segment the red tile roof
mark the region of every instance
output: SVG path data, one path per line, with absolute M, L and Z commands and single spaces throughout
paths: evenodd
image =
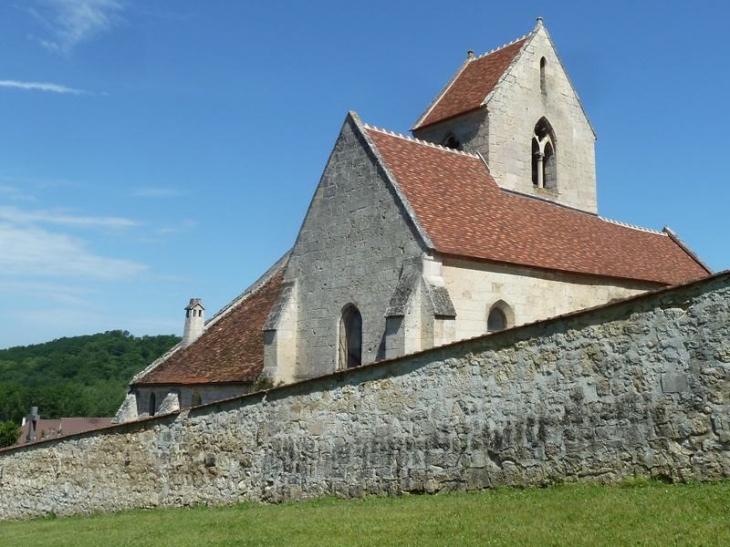
M 417 123 L 414 129 L 422 128 L 461 114 L 478 109 L 520 51 L 527 38 L 523 38 L 483 56 L 467 61 L 447 87 L 437 98 Z
M 245 294 L 228 309 L 221 313 L 219 319 L 212 319 L 204 332 L 195 342 L 186 348 L 177 350 L 165 360 L 140 377 L 134 380 L 132 384 L 182 384 L 254 382 L 263 369 L 264 351 L 264 324 L 281 291 L 283 269 L 279 268 L 277 272 L 252 291 L 250 295 Z
M 94 430 L 110 426 L 112 425 L 112 418 L 102 417 L 66 417 L 68 418 L 50 419 L 41 419 L 36 421 L 36 441 L 62 437 Z M 17 444 L 22 445 L 32 441 L 27 440 L 30 423 L 26 422 L 21 428 L 21 436 Z
M 366 127 L 366 131 L 437 251 L 446 254 L 576 273 L 668 284 L 674 284 L 701 278 L 711 273 L 667 234 L 629 227 L 555 204 L 505 191 L 498 186 L 479 157 Z

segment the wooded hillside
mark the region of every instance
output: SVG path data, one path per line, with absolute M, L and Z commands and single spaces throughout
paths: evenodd
M 31 406 L 38 406 L 42 418 L 52 418 L 78 416 L 113 416 L 125 396 L 127 384 L 132 377 L 178 342 L 181 338 L 171 335 L 134 337 L 129 332 L 116 330 L 92 335 L 62 338 L 46 343 L 0 350 L 0 421 L 9 420 L 19 423 L 24 415 L 28 414 Z

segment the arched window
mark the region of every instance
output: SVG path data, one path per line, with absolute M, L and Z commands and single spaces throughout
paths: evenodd
M 462 146 L 460 142 L 453 134 L 454 133 L 449 133 L 444 140 L 442 144 L 445 148 L 446 147 L 457 150 L 461 150 Z
M 156 412 L 156 397 L 155 393 L 151 393 L 149 399 L 149 413 L 148 411 L 149 416 L 154 416 Z
M 507 327 L 507 320 L 505 315 L 503 311 L 498 308 L 493 308 L 490 312 L 488 318 L 488 326 L 487 328 L 489 332 L 494 332 L 498 331 L 503 330 Z
M 553 130 L 547 119 L 543 117 L 538 122 L 535 127 L 531 145 L 532 163 L 532 178 L 533 186 L 537 188 L 545 188 L 553 191 L 557 191 L 557 177 L 556 144 Z
M 540 60 L 540 85 L 542 95 L 547 95 L 546 80 L 545 72 L 546 70 L 546 60 L 544 56 Z
M 544 188 L 551 190 L 555 190 L 557 185 L 556 176 L 556 165 L 554 149 L 551 141 L 546 142 L 543 154 L 543 182 Z
M 343 309 L 340 325 L 339 336 L 339 368 L 343 369 L 356 367 L 361 365 L 362 359 L 362 318 L 360 312 L 354 305 L 350 304 Z
M 487 318 L 487 332 L 497 332 L 513 326 L 514 324 L 514 315 L 510 306 L 501 299 L 490 308 Z

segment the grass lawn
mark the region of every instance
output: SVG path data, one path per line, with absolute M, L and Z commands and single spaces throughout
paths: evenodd
M 3 547 L 124 546 L 184 547 L 193 546 L 300 546 L 323 545 L 343 546 L 504 545 L 662 545 L 730 545 L 730 482 L 719 483 L 666 485 L 659 483 L 640 483 L 615 487 L 575 484 L 543 489 L 500 489 L 475 493 L 354 500 L 327 499 L 270 506 L 245 504 L 232 507 L 137 510 L 116 514 L 0 523 L 0 543 Z

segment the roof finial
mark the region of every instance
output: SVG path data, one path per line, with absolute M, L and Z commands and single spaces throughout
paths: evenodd
M 542 16 L 538 16 L 536 19 L 536 26 L 539 28 L 543 26 L 543 18 Z
M 473 50 L 468 50 L 467 55 L 467 59 L 470 60 L 471 60 L 475 58 L 475 54 Z

